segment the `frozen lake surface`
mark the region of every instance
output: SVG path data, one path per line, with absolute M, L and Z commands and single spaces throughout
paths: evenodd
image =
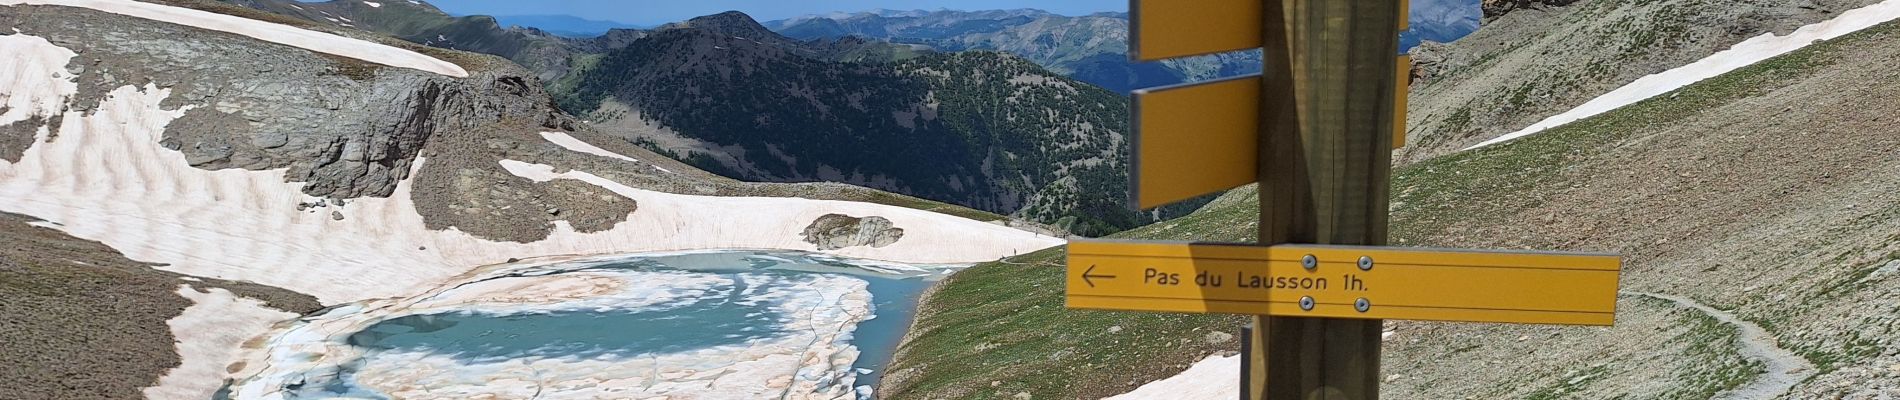
M 474 396 L 565 398 L 645 397 L 692 393 L 712 398 L 868 396 L 909 324 L 919 294 L 951 267 L 897 264 L 791 251 L 718 251 L 638 255 L 499 267 L 477 273 L 419 296 L 343 305 L 275 332 L 257 358 L 270 358 L 270 364 L 224 391 L 231 398 L 456 398 Z

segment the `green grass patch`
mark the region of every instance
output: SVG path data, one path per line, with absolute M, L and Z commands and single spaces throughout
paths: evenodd
M 1817 376 L 1833 372 L 1844 366 L 1866 362 L 1880 355 L 1884 348 L 1876 338 L 1865 337 L 1860 332 L 1853 332 L 1838 343 L 1820 343 L 1796 344 L 1794 350 L 1807 360 L 1815 365 Z
M 1238 348 L 1237 337 L 1216 344 L 1207 339 L 1213 330 L 1236 336 L 1243 317 L 1223 315 L 1163 314 L 1077 310 L 1066 310 L 1063 299 L 1063 251 L 1058 247 L 962 271 L 943 283 L 921 310 L 924 316 L 913 328 L 911 340 L 899 349 L 901 355 L 890 368 L 880 393 L 890 399 L 937 398 L 1005 398 L 1024 392 L 1036 398 L 1100 397 L 1124 392 L 1146 381 L 1132 378 L 1174 372 L 1166 366 L 1191 364 L 1214 350 Z
M 1669 399 L 1707 399 L 1722 391 L 1734 388 L 1751 381 L 1766 371 L 1761 362 L 1744 358 L 1736 350 L 1739 346 L 1739 334 L 1735 328 L 1698 311 L 1683 308 L 1684 319 L 1691 327 L 1685 334 L 1673 340 L 1688 344 L 1683 356 L 1687 358 L 1676 371 L 1676 381 L 1682 383 L 1658 398 Z
M 1600 365 L 1571 372 L 1565 375 L 1562 382 L 1558 385 L 1542 388 L 1525 396 L 1525 400 L 1553 400 L 1574 398 L 1573 394 L 1606 376 L 1608 371 L 1606 366 Z

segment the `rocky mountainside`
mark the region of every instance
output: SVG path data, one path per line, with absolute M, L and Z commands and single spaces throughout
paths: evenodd
M 724 13 L 675 24 L 603 56 L 598 63 L 557 83 L 563 108 L 581 113 L 596 124 L 632 132 L 632 140 L 700 167 L 745 180 L 842 182 L 899 192 L 1067 226 L 1083 233 L 1105 233 L 1136 225 L 1140 216 L 1120 206 L 1126 189 L 1126 100 L 1108 91 L 1056 75 L 1024 59 L 993 52 L 936 53 L 896 63 L 834 62 L 815 43 L 850 43 L 853 39 L 801 42 L 772 33 L 741 13 Z
M 1055 72 L 1117 92 L 1257 72 L 1260 64 L 1259 52 L 1241 52 L 1152 63 L 1130 63 L 1127 56 L 1128 20 L 1127 13 L 1102 13 L 1080 16 L 1066 16 L 1032 9 L 972 11 L 902 11 L 882 10 L 854 13 L 809 16 L 766 22 L 766 26 L 787 36 L 802 39 L 834 38 L 852 36 L 931 46 L 942 51 L 985 50 L 1002 51 L 1030 59 Z M 1412 29 L 1402 33 L 1401 47 L 1407 49 L 1424 41 L 1448 42 L 1478 28 L 1479 14 L 1477 0 L 1424 0 L 1413 2 Z
M 295 0 L 221 0 L 234 4 L 306 20 L 318 24 L 376 32 L 424 45 L 500 56 L 528 68 L 543 80 L 554 79 L 566 73 L 574 49 L 570 40 L 532 28 L 504 27 L 493 17 L 481 15 L 454 17 L 426 2 L 401 0 L 374 2 L 355 0 L 334 0 L 319 2 L 307 2 Z
M 814 16 L 768 22 L 767 26 L 787 36 L 803 39 L 835 38 L 853 36 L 930 46 L 941 51 L 985 50 L 1007 52 L 1033 61 L 1055 72 L 1117 92 L 1125 93 L 1134 89 L 1216 77 L 1220 73 L 1246 73 L 1258 70 L 1258 56 L 1207 58 L 1151 64 L 1131 64 L 1127 58 L 1127 20 L 1125 14 L 1107 13 L 1071 17 L 1030 9 L 1021 10 L 872 12 L 827 16 Z
M 367 2 L 356 0 L 332 0 L 320 2 L 306 2 L 295 0 L 221 0 L 229 3 L 309 21 L 316 24 L 372 31 L 423 45 L 500 56 L 529 69 L 545 83 L 566 76 L 575 65 L 585 66 L 597 60 L 599 54 L 619 48 L 656 31 L 688 27 L 686 22 L 670 24 L 652 29 L 610 28 L 600 25 L 603 33 L 596 35 L 561 35 L 530 27 L 505 26 L 495 17 L 480 15 L 454 17 L 424 1 Z M 805 43 L 780 43 L 789 47 L 802 46 L 810 51 L 809 56 L 841 61 L 891 61 L 909 58 L 928 50 L 923 47 L 857 39 L 833 38 Z M 741 37 L 776 37 L 753 32 L 730 32 Z
M 1640 2 L 1544 0 L 1485 1 L 1486 26 L 1466 37 L 1448 44 L 1428 44 L 1413 51 L 1417 66 L 1408 117 L 1409 145 L 1395 154 L 1395 159 L 1405 164 L 1452 152 L 1490 138 L 1521 129 L 1551 115 L 1567 110 L 1636 79 L 1695 61 L 1747 39 L 1765 34 L 1785 34 L 1801 26 L 1829 19 L 1843 11 L 1871 4 L 1875 0 L 1746 0 L 1742 1 L 1666 0 Z

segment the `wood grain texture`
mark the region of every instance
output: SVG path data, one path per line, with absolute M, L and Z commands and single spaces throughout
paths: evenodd
M 1400 0 L 1359 1 L 1277 0 L 1265 4 L 1263 38 L 1265 52 L 1262 91 L 1262 130 L 1259 238 L 1262 244 L 1296 243 L 1382 245 L 1387 241 L 1389 182 L 1396 78 L 1391 69 L 1397 61 L 1397 30 L 1405 10 Z M 1256 317 L 1254 330 L 1264 333 L 1255 348 L 1265 350 L 1264 365 L 1254 365 L 1253 399 L 1373 399 L 1378 397 L 1381 320 Z

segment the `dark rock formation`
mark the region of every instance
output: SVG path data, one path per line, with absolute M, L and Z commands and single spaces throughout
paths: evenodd
M 1533 8 L 1548 6 L 1565 6 L 1576 2 L 1579 0 L 1484 0 L 1481 7 L 1483 11 L 1484 19 L 1489 20 L 1520 9 Z
M 58 129 L 60 118 L 48 118 L 41 116 L 33 116 L 24 120 L 10 124 L 0 126 L 0 159 L 9 162 L 18 162 L 23 155 L 24 151 L 34 143 L 38 131 L 42 126 L 52 130 Z M 0 105 L 0 114 L 5 114 L 6 107 Z
M 806 242 L 816 244 L 820 250 L 832 250 L 857 246 L 885 247 L 896 242 L 903 236 L 903 229 L 894 227 L 891 221 L 882 217 L 873 216 L 858 218 L 840 214 L 828 214 L 818 218 L 802 232 Z
M 72 60 L 80 87 L 73 109 L 89 110 L 115 87 L 151 85 L 171 92 L 163 106 L 173 109 L 191 107 L 184 116 L 168 125 L 162 145 L 183 152 L 194 166 L 206 169 L 286 169 L 289 180 L 309 183 L 302 189 L 311 196 L 340 198 L 387 197 L 411 169 L 411 163 L 428 140 L 440 132 L 495 124 L 507 119 L 558 127 L 562 123 L 528 72 L 515 66 L 472 71 L 470 77 L 460 79 L 411 69 L 386 67 L 344 57 L 330 56 L 225 33 L 69 7 L 36 8 L 63 16 L 58 20 L 31 17 L 35 12 L 0 13 L 0 26 L 15 27 L 81 54 Z M 112 40 L 98 40 L 109 32 Z

